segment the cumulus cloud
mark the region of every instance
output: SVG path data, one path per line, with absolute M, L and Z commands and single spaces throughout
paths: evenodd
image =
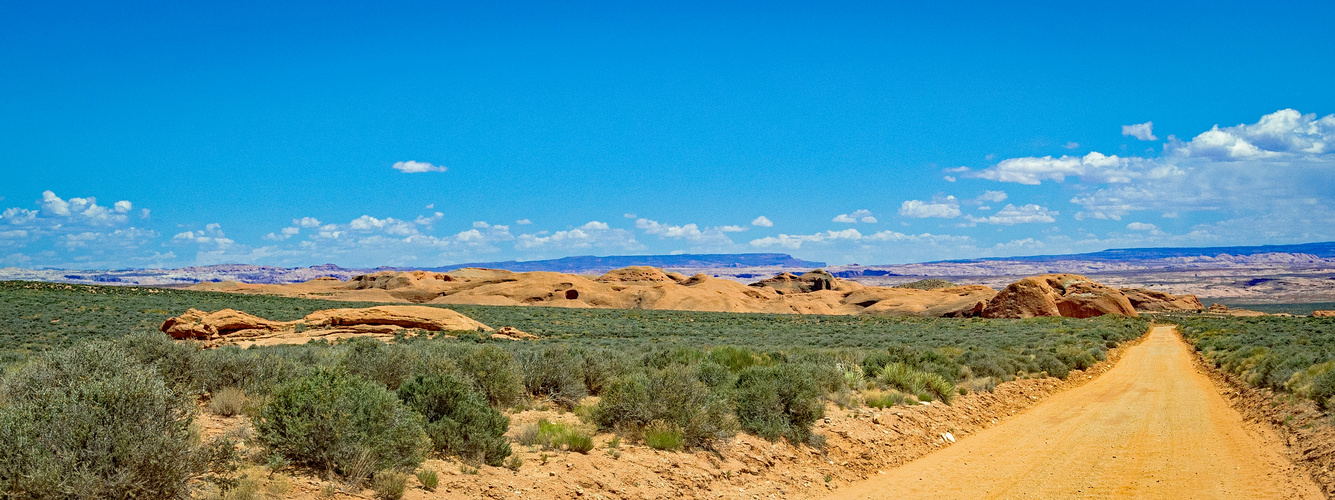
M 1152 132 L 1153 123 L 1150 121 L 1145 123 L 1122 126 L 1122 135 L 1133 137 L 1142 141 L 1155 141 L 1159 139 Z
M 411 161 L 401 161 L 393 163 L 392 168 L 401 172 L 406 173 L 444 172 L 448 169 L 444 166 L 440 166 L 425 162 Z
M 430 226 L 442 219 L 444 214 L 440 212 L 435 212 L 430 216 L 419 215 L 413 222 L 418 225 Z
M 613 229 L 607 224 L 596 220 L 574 229 L 552 232 L 543 231 L 533 234 L 523 234 L 518 237 L 515 248 L 530 250 L 579 250 L 597 248 L 634 251 L 644 248 L 630 232 L 623 229 Z
M 860 209 L 848 214 L 842 214 L 835 216 L 831 222 L 846 223 L 877 223 L 878 221 L 874 216 L 871 211 L 864 209 Z
M 958 200 L 953 196 L 946 196 L 948 197 L 930 202 L 918 200 L 907 200 L 902 203 L 898 213 L 903 216 L 915 218 L 953 218 L 961 215 Z
M 526 219 L 521 219 L 514 222 L 518 225 L 529 225 L 533 223 L 530 219 L 524 218 Z
M 96 198 L 90 197 L 83 198 L 76 197 L 66 200 L 61 198 L 52 191 L 48 190 L 42 193 L 39 212 L 41 216 L 53 219 L 59 219 L 56 223 L 71 223 L 107 226 L 126 223 L 128 219 L 126 214 L 132 207 L 131 202 L 124 200 L 114 203 L 112 207 L 97 205 Z
M 1069 177 L 1078 177 L 1082 182 L 1097 183 L 1126 183 L 1138 179 L 1164 177 L 1175 170 L 1169 165 L 1155 165 L 1146 159 L 1137 157 L 1127 158 L 1095 152 L 1091 152 L 1081 157 L 1063 156 L 1056 158 L 1050 156 L 1013 158 L 1004 160 L 989 168 L 969 173 L 971 177 L 1004 182 L 1010 182 L 1031 185 L 1040 185 L 1044 179 L 1062 183 Z
M 997 191 L 987 190 L 976 199 L 980 202 L 993 202 L 995 203 L 1005 201 L 1008 197 L 1007 193 L 1003 191 Z
M 1009 225 L 1031 223 L 1050 223 L 1055 221 L 1055 216 L 1060 213 L 1035 204 L 1028 204 L 1017 207 L 1012 204 L 1008 204 L 993 215 L 985 217 L 966 216 L 969 224 L 986 224 Z
M 1206 158 L 1219 161 L 1314 157 L 1335 153 L 1335 114 L 1319 118 L 1314 114 L 1304 114 L 1292 109 L 1285 109 L 1264 116 L 1255 124 L 1243 124 L 1222 128 L 1217 125 L 1186 142 L 1171 138 L 1165 149 L 1168 154 L 1177 157 Z
M 772 227 L 773 223 L 770 219 L 762 215 L 752 220 L 750 224 L 753 226 L 762 227 Z
M 151 239 L 158 237 L 157 233 L 149 229 L 130 226 L 130 220 L 135 208 L 133 203 L 127 200 L 120 200 L 108 206 L 100 205 L 94 197 L 74 197 L 66 199 L 47 189 L 31 208 L 10 207 L 0 211 L 0 246 L 28 252 L 22 260 L 30 264 L 64 266 L 75 264 L 82 266 L 121 266 L 136 260 L 136 256 Z M 147 218 L 148 208 L 139 210 L 142 218 Z
M 733 232 L 746 230 L 737 226 L 725 226 L 734 231 L 726 231 L 721 228 L 712 228 L 700 229 L 697 224 L 691 223 L 683 225 L 672 225 L 663 223 L 645 218 L 638 218 L 635 223 L 636 228 L 642 230 L 647 234 L 656 235 L 663 238 L 682 239 L 700 245 L 709 245 L 720 246 L 733 244 L 732 240 L 726 236 L 724 232 Z
M 1146 223 L 1137 222 L 1134 222 L 1127 224 L 1126 228 L 1135 231 L 1153 231 L 1158 229 L 1157 225 Z
M 231 246 L 235 243 L 232 239 L 226 237 L 225 233 L 221 229 L 221 225 L 217 223 L 211 223 L 206 225 L 204 229 L 196 231 L 187 231 L 178 233 L 173 236 L 172 241 L 179 243 L 192 243 L 197 244 L 203 247 L 209 247 L 213 249 L 224 249 Z
M 749 242 L 751 246 L 764 248 L 776 246 L 793 250 L 800 249 L 803 245 L 848 243 L 869 244 L 894 242 L 917 243 L 961 243 L 969 241 L 968 237 L 945 235 L 935 235 L 928 233 L 913 235 L 887 230 L 865 235 L 856 229 L 851 228 L 842 230 L 830 230 L 813 234 L 797 235 L 780 234 L 780 235 L 755 239 Z
M 1140 160 L 1142 173 L 1127 184 L 1088 190 L 1073 197 L 1070 202 L 1083 206 L 1075 218 L 1116 219 L 1136 211 L 1154 211 L 1171 217 L 1185 211 L 1226 211 L 1262 214 L 1279 212 L 1314 213 L 1313 208 L 1329 208 L 1335 187 L 1335 114 L 1322 117 L 1287 109 L 1263 116 L 1257 123 L 1223 127 L 1215 126 L 1186 142 L 1170 136 L 1161 157 Z M 1289 237 L 1306 239 L 1311 237 L 1294 230 Z

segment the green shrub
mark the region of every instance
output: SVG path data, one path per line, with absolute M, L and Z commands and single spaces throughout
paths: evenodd
M 708 359 L 713 362 L 724 366 L 734 373 L 736 373 L 753 366 L 767 366 L 772 364 L 768 356 L 763 355 L 749 348 L 730 346 L 711 348 L 708 354 Z
M 438 486 L 439 482 L 438 474 L 434 470 L 424 469 L 416 474 L 417 479 L 425 491 L 434 491 L 437 486 Z
M 459 361 L 459 368 L 464 374 L 471 378 L 476 386 L 485 396 L 490 405 L 502 408 L 511 407 L 520 403 L 525 395 L 525 387 L 516 362 L 511 354 L 494 345 L 483 345 L 472 350 Z
M 524 385 L 531 395 L 550 397 L 555 404 L 567 409 L 573 409 L 587 393 L 584 383 L 582 360 L 566 345 L 548 345 L 540 347 L 532 347 L 516 351 L 515 359 L 524 375 Z
M 218 391 L 211 396 L 207 407 L 210 412 L 220 416 L 228 417 L 240 414 L 246 406 L 247 400 L 244 391 L 229 386 Z
M 601 428 L 611 430 L 642 429 L 655 421 L 670 423 L 682 429 L 687 446 L 709 448 L 718 440 L 727 438 L 735 434 L 736 424 L 726 398 L 710 391 L 707 386 L 695 379 L 691 371 L 672 368 L 628 375 L 619 379 L 609 386 L 594 413 L 594 419 Z
M 564 436 L 563 442 L 569 450 L 577 452 L 582 454 L 586 454 L 594 448 L 593 438 L 591 433 L 576 430 L 572 430 Z
M 711 361 L 707 361 L 696 365 L 696 378 L 708 387 L 713 391 L 729 391 L 736 381 L 736 376 L 732 370 L 720 364 Z
M 371 338 L 359 337 L 351 339 L 347 342 L 345 356 L 341 364 L 350 373 L 379 383 L 390 390 L 395 390 L 409 377 L 414 366 L 414 359 L 407 347 L 396 344 L 387 344 Z
M 806 372 L 790 365 L 778 365 L 771 367 L 753 367 L 743 371 L 737 382 L 735 397 L 738 418 L 742 427 L 764 438 L 772 440 L 784 437 L 795 443 L 805 442 L 811 435 L 811 425 L 824 415 L 824 407 L 819 389 Z
M 1335 396 L 1335 369 L 1324 373 L 1313 378 L 1308 394 L 1310 399 L 1317 403 L 1320 408 L 1324 409 L 1328 408 L 1332 396 Z
M 678 451 L 682 449 L 684 444 L 684 432 L 677 426 L 673 424 L 661 421 L 655 421 L 648 425 L 644 431 L 644 436 L 645 444 L 651 448 L 659 450 Z
M 559 422 L 552 422 L 546 419 L 540 419 L 536 425 L 525 429 L 525 433 L 520 436 L 521 443 L 530 444 L 540 444 L 545 447 L 559 449 L 564 447 L 570 450 L 586 454 L 593 448 L 592 434 L 574 428 Z M 533 429 L 530 433 L 529 429 Z
M 171 390 L 153 366 L 143 365 L 123 350 L 107 342 L 90 342 L 37 358 L 7 377 L 0 388 L 0 496 L 43 498 L 185 498 L 191 478 L 208 470 L 208 451 L 200 448 L 198 438 L 191 428 L 194 412 L 193 401 Z
M 511 451 L 509 443 L 504 435 L 509 425 L 509 418 L 490 406 L 482 394 L 477 392 L 468 384 L 451 375 L 438 374 L 426 376 L 420 375 L 414 377 L 399 388 L 398 395 L 405 405 L 425 418 L 425 429 L 437 452 L 470 460 L 474 459 L 492 466 L 499 466 Z
M 949 404 L 956 395 L 957 390 L 953 382 L 934 372 L 927 372 L 914 369 L 903 363 L 895 362 L 885 366 L 877 377 L 877 381 L 884 386 L 916 395 L 922 400 L 939 399 Z
M 522 466 L 524 462 L 518 455 L 513 455 L 505 462 L 505 467 L 511 471 L 518 472 Z
M 623 352 L 611 349 L 600 348 L 587 350 L 583 354 L 583 372 L 585 387 L 590 395 L 600 395 L 603 391 L 612 381 L 629 372 L 634 364 L 630 359 L 628 355 Z
M 378 470 L 400 467 L 414 467 L 422 463 L 429 441 L 422 427 L 422 416 L 410 410 L 380 384 L 338 369 L 321 369 L 311 374 L 284 384 L 267 401 L 254 425 L 259 441 L 296 463 L 351 476 L 365 463 Z
M 376 472 L 372 483 L 372 487 L 376 500 L 399 500 L 403 497 L 407 487 L 407 482 L 408 476 L 404 474 L 392 471 L 385 470 Z
M 867 406 L 874 408 L 887 408 L 902 404 L 917 404 L 918 400 L 912 396 L 908 396 L 901 392 L 892 390 L 883 392 L 871 392 L 864 395 Z

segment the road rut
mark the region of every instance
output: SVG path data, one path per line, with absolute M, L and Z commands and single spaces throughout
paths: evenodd
M 893 470 L 835 492 L 835 498 L 1324 498 L 1317 486 L 1285 459 L 1276 437 L 1266 429 L 1248 428 L 1237 411 L 1232 409 L 1204 374 L 1197 372 L 1188 346 L 1171 327 L 1155 327 L 1144 342 L 1131 348 L 1112 370 L 1084 385 L 1053 396 L 1008 421 Z

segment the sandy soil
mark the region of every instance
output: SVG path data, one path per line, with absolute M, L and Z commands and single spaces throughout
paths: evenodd
M 1285 457 L 1286 451 L 1274 433 L 1264 426 L 1247 426 L 1205 375 L 1197 370 L 1188 347 L 1170 327 L 1156 327 L 1142 344 L 1132 347 L 1112 370 L 1083 386 L 1059 393 L 1008 421 L 872 479 L 838 490 L 836 498 L 1124 498 L 1324 498 L 1319 488 Z

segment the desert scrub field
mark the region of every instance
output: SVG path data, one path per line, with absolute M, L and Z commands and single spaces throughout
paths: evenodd
M 1325 409 L 1335 394 L 1335 320 L 1327 318 L 1269 316 L 1244 318 L 1185 315 L 1173 315 L 1165 318 L 1177 323 L 1182 334 L 1201 353 L 1205 360 L 1223 371 L 1239 376 L 1248 384 L 1309 398 Z
M 589 452 L 592 429 L 663 450 L 710 449 L 739 432 L 821 447 L 822 437 L 810 431 L 829 401 L 844 406 L 950 402 L 957 394 L 990 388 L 1014 377 L 1064 376 L 1101 360 L 1108 348 L 1143 335 L 1149 322 L 1134 318 L 1000 320 L 817 316 L 476 306 L 449 306 L 494 327 L 513 326 L 544 337 L 536 342 L 495 341 L 478 335 L 401 337 L 390 344 L 368 339 L 262 347 L 201 350 L 192 344 L 172 341 L 157 330 L 161 321 L 190 307 L 212 310 L 229 307 L 276 319 L 295 319 L 315 310 L 371 304 L 156 289 L 10 282 L 0 283 L 0 341 L 6 374 L 0 386 L 0 421 L 10 430 L 0 448 L 0 490 L 32 496 L 58 495 L 73 466 L 70 457 L 96 464 L 168 449 L 188 469 L 164 483 L 149 463 L 139 470 L 78 469 L 79 483 L 95 492 L 121 489 L 149 496 L 177 496 L 193 478 L 208 478 L 220 491 L 236 486 L 226 473 L 237 469 L 237 441 L 202 442 L 187 430 L 196 411 L 248 415 L 255 432 L 244 438 L 250 461 L 343 477 L 353 484 L 388 484 L 416 470 L 426 456 L 452 456 L 472 466 L 523 466 L 511 456 L 508 412 L 538 405 L 574 411 L 587 429 L 533 429 L 531 442 L 570 452 Z M 61 440 L 43 430 L 93 421 L 128 437 L 103 446 L 95 432 L 85 440 Z M 159 428 L 176 430 L 157 440 L 136 439 L 145 412 L 157 417 Z M 116 408 L 124 397 L 144 398 L 151 408 Z M 70 391 L 70 380 L 109 380 Z M 93 363 L 91 352 L 104 353 L 115 363 Z M 57 426 L 19 425 L 43 417 Z M 39 477 L 26 473 L 39 466 L 51 472 Z

